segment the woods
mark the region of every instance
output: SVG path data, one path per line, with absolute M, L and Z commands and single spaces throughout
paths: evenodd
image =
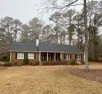
M 56 11 L 49 17 L 49 21 L 53 24 L 45 24 L 45 22 L 36 17 L 35 17 L 30 21 L 26 24 L 22 23 L 19 19 L 15 19 L 11 17 L 5 17 L 0 19 L 0 53 L 4 53 L 8 51 L 9 48 L 13 42 L 33 42 L 37 39 L 35 38 L 39 38 L 41 42 L 48 42 L 62 44 L 76 45 L 77 46 L 84 51 L 85 41 L 84 34 L 85 36 L 84 27 L 84 9 L 80 10 L 82 11 L 76 11 L 78 10 L 71 8 L 69 8 L 63 11 Z M 88 1 L 87 4 L 87 18 L 88 24 L 87 24 L 89 36 L 88 34 L 87 38 L 88 36 L 89 46 L 89 58 L 88 56 L 89 60 L 99 61 L 99 58 L 102 58 L 102 1 Z M 50 6 L 54 8 L 56 7 L 54 3 L 54 6 Z M 57 3 L 56 1 L 55 3 Z

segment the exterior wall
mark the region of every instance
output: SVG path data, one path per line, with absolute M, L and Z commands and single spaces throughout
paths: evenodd
M 24 59 L 16 59 L 16 53 L 18 52 L 12 52 L 10 53 L 11 55 L 11 61 L 9 62 L 15 63 L 19 62 L 23 62 Z M 40 53 L 36 52 L 36 56 L 35 59 L 29 59 L 29 63 L 30 62 L 38 61 L 39 59 L 39 54 Z
M 11 52 L 11 56 L 9 57 L 11 57 L 11 61 L 12 63 L 23 62 L 23 59 L 16 59 L 16 53 L 18 52 Z M 71 62 L 73 60 L 75 60 L 75 54 L 73 54 L 75 53 L 71 54 L 71 60 L 65 60 L 64 57 L 64 53 L 62 53 L 62 60 L 60 61 L 64 61 Z M 35 59 L 29 59 L 29 62 L 39 61 L 39 52 L 36 52 L 36 56 Z M 82 59 L 80 60 L 76 60 L 79 61 L 83 62 L 84 60 L 84 54 L 82 54 Z M 43 62 L 42 60 L 41 62 Z M 47 62 L 49 62 L 48 60 Z M 40 58 L 41 58 L 41 57 L 40 56 Z M 51 62 L 51 61 L 50 60 L 50 62 Z
M 76 60 L 75 56 L 76 54 L 75 53 L 71 54 L 71 59 L 69 60 L 65 60 L 64 58 L 64 54 L 66 53 L 62 53 L 62 61 L 67 61 L 71 62 L 73 60 L 80 61 L 84 61 L 84 54 L 80 54 L 82 55 L 82 59 L 80 60 Z

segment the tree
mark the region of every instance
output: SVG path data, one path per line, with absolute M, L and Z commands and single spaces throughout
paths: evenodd
M 75 14 L 75 10 L 71 9 L 69 10 L 65 13 L 63 13 L 63 17 L 67 20 L 66 25 L 67 23 L 67 31 L 69 43 L 71 46 L 72 42 L 75 28 L 75 25 L 73 23 L 73 18 Z
M 84 39 L 84 35 L 83 26 L 84 28 L 83 24 L 84 26 L 83 17 L 82 13 L 77 12 L 77 14 L 75 15 L 73 19 L 74 19 L 74 23 L 76 27 L 75 30 L 76 28 L 76 34 L 77 38 L 76 45 L 82 50 L 84 50 L 84 46 L 83 48 L 84 42 L 83 44 Z
M 84 19 L 85 31 L 84 30 L 85 34 L 85 52 L 84 50 L 85 58 L 85 69 L 88 70 L 89 70 L 88 61 L 88 51 L 89 43 L 88 38 L 89 34 L 87 28 L 87 13 L 86 4 L 86 0 L 84 0 Z
M 13 37 L 14 40 L 12 41 L 17 41 L 17 36 L 19 36 L 19 30 L 21 33 L 21 27 L 22 23 L 19 21 L 21 20 L 15 19 L 13 21 L 13 27 L 10 29 L 13 31 L 13 35 L 14 39 Z
M 21 35 L 20 40 L 22 42 L 30 42 L 31 41 L 30 36 L 30 27 L 28 25 L 24 24 L 20 27 L 22 27 L 21 33 L 20 37 Z
M 44 26 L 42 30 L 42 34 L 40 39 L 42 40 L 40 41 L 46 42 L 50 42 L 49 37 L 53 32 L 51 26 L 49 25 L 45 25 L 47 26 Z
M 99 13 L 101 13 L 100 8 L 100 4 L 102 4 L 97 1 L 90 1 L 89 3 L 88 1 L 87 8 L 88 12 L 88 16 L 89 20 L 88 18 L 89 27 L 88 25 L 89 39 L 89 59 L 92 60 L 98 60 L 98 52 L 99 54 L 98 50 L 99 40 L 100 40 L 99 37 L 98 29 L 101 25 L 102 21 L 101 23 L 101 19 L 102 15 Z
M 35 41 L 37 39 L 35 38 L 40 38 L 41 33 L 43 25 L 43 22 L 37 18 L 33 18 L 29 23 L 30 31 L 30 35 L 31 41 Z
M 88 66 L 88 31 L 87 31 L 87 9 L 86 9 L 86 0 L 83 0 L 84 1 L 84 27 L 85 27 L 85 68 L 87 70 L 89 69 L 89 66 Z M 63 6 L 59 6 L 58 3 L 59 0 L 56 0 L 56 1 L 55 0 L 52 0 L 50 2 L 47 0 L 47 2 L 48 4 L 45 4 L 45 7 L 47 5 L 47 7 L 50 7 L 50 9 L 56 8 L 56 9 L 59 9 L 60 8 L 60 9 L 65 9 L 65 8 L 68 8 L 69 6 L 78 1 L 78 0 L 68 0 L 66 1 L 66 0 L 64 0 L 65 1 L 64 3 L 62 2 Z M 47 8 L 48 10 L 49 8 Z M 45 3 L 47 3 L 45 2 Z M 65 3 L 65 2 L 67 2 Z M 49 3 L 50 3 L 50 4 Z M 49 6 L 48 6 L 49 5 Z
M 51 15 L 49 19 L 55 23 L 54 31 L 56 32 L 55 36 L 56 34 L 56 43 L 59 43 L 59 33 L 61 32 L 60 29 L 60 23 L 61 17 L 61 13 L 57 12 L 55 12 L 55 13 Z
M 3 31 L 3 35 L 5 36 L 3 39 L 3 40 L 5 44 L 5 46 L 10 46 L 13 40 L 12 37 L 12 33 L 11 29 L 13 25 L 13 18 L 9 17 L 4 17 L 6 18 L 2 18 L 0 22 L 0 25 Z

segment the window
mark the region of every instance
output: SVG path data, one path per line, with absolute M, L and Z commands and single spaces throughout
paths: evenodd
M 65 60 L 70 60 L 71 59 L 71 55 L 69 54 L 65 54 Z
M 28 59 L 34 59 L 34 53 L 28 53 Z
M 41 53 L 41 60 L 44 60 L 42 61 L 47 60 L 47 53 Z
M 81 55 L 79 54 L 77 54 L 76 57 L 77 60 L 81 60 Z
M 17 59 L 24 59 L 24 53 L 17 53 Z
M 48 60 L 51 60 L 49 61 L 53 60 L 54 55 L 52 54 L 54 53 L 49 53 L 48 56 Z

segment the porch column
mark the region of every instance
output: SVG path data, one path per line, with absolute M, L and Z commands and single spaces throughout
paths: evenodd
M 56 61 L 56 53 L 54 53 L 54 61 Z
M 41 65 L 41 52 L 39 52 L 39 65 Z
M 11 63 L 11 58 L 12 54 L 10 51 L 10 61 Z
M 47 53 L 47 62 L 48 60 L 48 51 Z
M 60 58 L 62 62 L 62 53 L 60 53 Z

